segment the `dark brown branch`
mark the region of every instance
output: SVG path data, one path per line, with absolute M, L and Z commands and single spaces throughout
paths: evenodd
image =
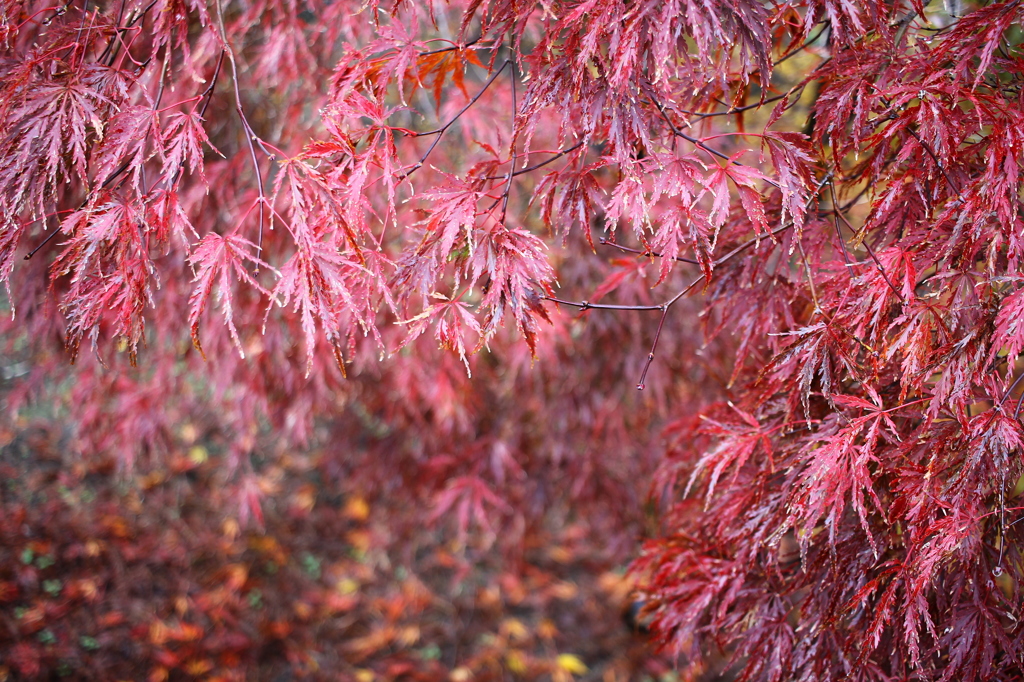
M 244 112 L 239 86 L 239 81 L 236 61 L 230 44 L 228 40 L 223 18 L 223 11 L 221 1 L 217 0 L 216 4 L 218 23 L 222 41 L 222 49 L 227 55 L 231 69 L 236 110 L 238 114 L 246 135 L 246 140 L 257 181 L 259 209 L 259 229 L 257 245 L 257 254 L 262 256 L 263 227 L 264 229 L 266 198 L 262 174 L 256 152 L 254 142 L 258 139 L 248 121 Z
M 828 25 L 824 25 L 814 36 L 810 38 L 801 45 L 785 54 L 773 63 L 775 65 L 781 64 L 808 47 L 817 40 L 829 27 Z M 824 60 L 826 62 L 831 58 Z
M 24 260 L 29 260 L 41 249 L 48 243 L 57 236 L 60 231 L 59 224 L 46 238 L 31 251 L 24 256 Z M 44 219 L 44 227 L 45 225 L 45 217 Z
M 954 182 L 934 151 L 921 137 L 917 132 L 908 126 L 906 130 L 922 147 L 931 158 L 951 189 L 957 196 L 961 204 L 966 202 L 961 194 L 959 187 Z M 880 100 L 887 108 L 891 109 L 893 105 L 885 98 L 881 96 Z M 891 111 L 888 116 L 890 120 L 896 118 L 895 112 Z
M 204 117 L 206 111 L 212 99 L 212 93 L 218 81 L 222 66 L 225 54 L 225 51 L 222 49 L 217 62 L 210 84 L 200 96 L 201 99 L 206 98 L 200 111 L 200 118 Z
M 885 282 L 902 303 L 906 303 L 902 294 L 890 280 L 882 265 L 867 240 L 865 239 L 861 241 L 870 257 L 872 259 Z M 847 226 L 850 230 L 856 233 L 857 231 L 852 225 L 842 212 L 834 209 L 833 214 L 841 219 Z
M 566 155 L 574 151 L 583 145 L 583 140 L 559 152 L 552 157 L 546 160 L 519 170 L 514 172 L 513 177 L 531 172 L 549 164 Z
M 882 265 L 867 240 L 862 242 L 870 257 L 874 262 L 880 274 L 886 283 L 901 302 L 902 303 L 906 303 L 905 297 L 901 293 L 890 280 Z
M 59 225 L 39 244 L 27 254 L 24 256 L 24 260 L 29 260 L 41 249 L 48 243 L 55 238 L 60 231 Z M 100 186 L 101 190 L 107 187 L 130 166 L 130 162 L 125 162 L 112 172 Z M 88 197 L 74 210 L 79 211 L 88 204 Z
M 48 8 L 53 10 L 53 15 L 41 22 L 41 26 L 48 26 L 56 19 L 66 14 L 71 5 L 73 4 L 74 0 L 68 0 L 63 5 L 53 8 Z M 19 31 L 27 20 L 17 27 Z
M 562 150 L 550 158 L 536 164 L 512 172 L 512 176 L 515 177 L 531 172 L 549 164 L 579 148 L 583 143 L 582 139 L 581 141 L 572 146 Z M 486 176 L 480 179 L 487 180 L 503 180 L 507 178 L 507 175 L 501 175 L 499 176 Z M 510 160 L 514 164 L 515 159 Z
M 434 140 L 422 157 L 415 163 L 411 169 L 398 177 L 399 182 L 405 180 L 421 167 L 439 142 L 445 132 L 470 108 L 474 105 L 506 67 L 511 64 L 511 60 L 505 60 L 501 66 L 490 76 L 481 89 L 454 117 L 441 127 L 430 131 L 410 133 L 412 137 L 419 137 L 431 135 L 436 135 Z
M 590 309 L 607 310 L 634 311 L 642 311 L 661 310 L 665 304 L 644 306 L 628 305 L 617 305 L 593 303 L 586 301 L 571 301 L 549 296 L 543 296 L 542 298 L 557 304 L 578 308 L 582 311 Z
M 666 317 L 669 309 L 684 296 L 706 278 L 703 272 L 686 287 L 661 304 L 650 306 L 640 306 L 597 304 L 592 304 L 587 301 L 578 302 L 548 297 L 544 298 L 557 304 L 580 308 L 581 310 L 596 309 L 638 311 L 651 311 L 658 310 L 662 313 L 653 343 L 639 381 L 637 385 L 638 390 L 644 390 L 646 377 L 654 358 Z M 717 267 L 728 262 L 747 249 L 761 241 L 765 237 L 759 236 L 736 247 L 720 258 L 715 260 L 713 266 Z M 809 199 L 808 204 L 819 194 L 824 185 L 832 179 L 832 173 L 827 173 L 823 179 L 819 182 L 813 194 Z M 770 232 L 768 236 L 772 237 L 793 227 L 795 223 L 791 221 Z
M 677 109 L 677 111 L 698 119 L 710 118 L 724 116 L 728 116 L 759 108 L 765 105 L 781 100 L 802 88 L 795 88 L 783 93 L 779 94 L 758 102 L 738 107 L 730 107 L 726 102 L 721 103 L 729 108 L 723 111 L 705 112 L 703 113 L 690 111 L 685 109 Z
M 448 47 L 418 53 L 419 57 L 427 56 L 465 49 L 474 45 L 482 39 L 479 37 L 471 41 L 470 41 L 463 45 L 452 45 Z
M 506 182 L 502 197 L 501 216 L 499 222 L 504 225 L 506 217 L 508 204 L 510 196 L 514 170 L 514 166 L 517 125 L 516 123 L 517 111 L 516 92 L 515 69 L 514 63 L 510 69 L 510 78 L 512 109 L 512 131 L 510 143 L 510 167 L 506 178 Z
M 665 258 L 662 254 L 648 250 L 648 252 L 630 248 L 604 238 L 600 238 L 599 243 L 603 245 L 610 246 L 624 252 L 639 255 L 646 257 L 650 257 Z M 699 261 L 683 257 L 677 256 L 672 258 L 672 260 L 696 265 L 700 265 Z
M 1024 372 L 1021 372 L 1010 386 L 999 401 L 1000 406 L 1010 397 L 1024 378 Z M 1021 410 L 1021 407 L 1024 402 L 1024 393 L 1018 400 L 1014 415 L 1014 419 L 1016 420 Z M 1008 370 L 1012 372 L 1012 366 Z
M 953 191 L 958 197 L 963 204 L 964 200 L 960 193 L 959 189 L 953 181 L 934 151 L 931 148 L 920 136 L 916 131 L 908 127 L 907 130 L 917 141 L 932 159 L 948 184 Z
M 109 57 L 108 66 L 112 66 L 117 55 L 116 47 L 122 44 L 123 35 L 145 17 L 152 8 L 157 4 L 158 0 L 153 0 L 137 14 L 133 14 L 127 23 L 123 27 L 119 26 L 110 40 L 104 51 L 97 60 L 97 62 L 102 62 Z M 123 12 L 123 4 L 120 12 Z M 117 22 L 120 22 L 120 14 Z
M 693 144 L 706 152 L 736 165 L 743 166 L 747 165 L 731 159 L 728 155 L 719 150 L 708 145 L 699 139 L 684 133 L 675 126 L 669 118 L 663 105 L 652 97 L 648 95 L 653 103 L 659 111 L 663 119 L 669 127 L 673 134 Z M 780 185 L 765 177 L 765 182 L 777 189 L 781 189 Z
M 802 238 L 798 237 L 796 241 L 805 270 L 813 304 L 814 304 L 814 312 L 818 314 L 825 314 L 821 307 L 814 282 L 813 273 L 811 269 L 809 261 L 802 243 Z
M 647 374 L 653 362 L 664 324 L 669 308 L 694 288 L 698 284 L 705 279 L 705 275 L 701 274 L 689 285 L 677 293 L 662 306 L 662 313 L 652 346 L 636 387 L 638 391 L 645 389 L 645 382 Z
M 153 109 L 159 110 L 165 88 L 166 76 L 169 65 L 171 53 L 171 49 L 170 44 L 164 44 L 164 55 L 158 79 L 158 90 L 153 102 Z
M 646 361 L 639 380 L 636 387 L 640 391 L 644 390 L 646 377 L 655 357 L 655 352 L 662 332 L 669 308 L 669 305 L 662 306 L 662 312 L 653 342 L 652 346 Z
M 843 254 L 844 260 L 848 267 L 852 265 L 852 261 L 847 251 L 845 243 L 842 237 L 839 222 L 839 218 L 836 214 L 838 210 L 838 199 L 834 181 L 829 182 L 833 211 L 833 219 L 836 236 Z

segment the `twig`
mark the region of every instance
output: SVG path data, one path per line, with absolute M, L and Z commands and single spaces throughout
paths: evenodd
M 765 105 L 781 100 L 802 88 L 801 86 L 797 86 L 784 93 L 779 94 L 758 102 L 747 105 L 736 107 L 730 107 L 724 111 L 704 112 L 695 112 L 683 109 L 676 109 L 686 115 L 700 119 L 732 115 L 750 110 L 759 108 Z
M 604 238 L 600 238 L 598 242 L 602 245 L 610 246 L 624 252 L 639 255 L 646 257 L 652 257 L 665 258 L 662 254 L 648 250 L 644 251 L 630 248 Z M 696 265 L 700 265 L 700 261 L 679 256 L 674 256 L 672 260 Z
M 672 122 L 668 116 L 664 106 L 652 96 L 648 95 L 653 103 L 656 107 L 674 135 L 690 142 L 699 148 L 712 155 L 718 157 L 736 165 L 743 166 L 747 165 L 729 158 L 729 156 L 715 148 L 711 147 L 701 140 L 682 132 Z M 764 178 L 765 182 L 777 189 L 781 189 L 780 185 L 768 178 Z
M 798 235 L 796 241 L 806 273 L 815 313 L 823 313 L 817 294 L 810 265 L 805 252 L 800 235 Z
M 856 204 L 871 188 L 871 184 L 866 184 L 855 196 L 840 207 L 841 212 L 846 212 Z
M 662 313 L 653 343 L 644 367 L 637 385 L 637 390 L 644 390 L 646 377 L 654 359 L 656 350 L 669 308 L 689 292 L 706 277 L 703 273 L 686 287 L 661 304 L 644 306 L 628 305 L 592 304 L 587 301 L 575 302 L 547 296 L 542 297 L 557 304 L 580 308 L 581 311 L 591 309 L 638 311 L 651 311 L 658 310 Z M 723 264 L 754 244 L 760 242 L 760 235 L 757 239 L 751 240 L 737 247 L 721 258 L 715 261 L 714 266 Z M 792 227 L 794 223 L 790 222 L 769 234 L 773 236 Z
M 583 144 L 583 140 L 571 146 L 556 153 L 550 158 L 528 167 L 525 167 L 517 171 L 512 172 L 512 176 L 515 177 L 531 172 L 549 164 L 579 148 Z M 507 178 L 507 175 L 500 175 L 498 176 L 486 176 L 480 179 L 487 180 L 502 180 Z M 515 156 L 511 161 L 514 167 Z M 544 152 L 535 152 L 539 154 Z
M 48 243 L 57 236 L 60 231 L 59 225 L 39 244 L 27 254 L 24 256 L 24 260 L 29 260 L 41 249 Z M 127 161 L 118 168 L 114 170 L 100 186 L 100 189 L 104 189 L 110 185 L 114 180 L 130 166 L 130 162 Z M 89 202 L 88 196 L 74 211 L 78 211 L 85 207 Z
M 934 151 L 931 148 L 920 136 L 916 131 L 908 127 L 907 130 L 919 143 L 933 160 L 939 170 L 950 187 L 963 204 L 964 200 L 959 189 L 953 181 Z
M 575 302 L 547 296 L 542 297 L 557 304 L 580 308 L 581 310 L 594 309 L 637 311 L 651 311 L 658 310 L 662 313 L 652 346 L 637 385 L 638 390 L 644 390 L 646 377 L 654 359 L 656 350 L 668 311 L 673 305 L 707 277 L 703 272 L 697 278 L 686 287 L 661 304 L 650 306 L 595 304 L 585 301 Z M 713 263 L 713 267 L 717 267 L 727 262 L 752 246 L 760 242 L 763 236 L 760 235 L 736 247 Z M 833 175 L 830 171 L 819 183 L 811 198 L 816 197 L 824 185 L 830 181 Z M 771 237 L 793 227 L 794 223 L 790 221 L 769 233 Z
M 698 284 L 705 279 L 705 275 L 701 274 L 689 285 L 680 291 L 665 303 L 662 307 L 662 313 L 652 346 L 638 382 L 636 386 L 637 390 L 644 390 L 646 377 L 655 357 L 655 353 L 669 308 L 694 288 Z
M 41 249 L 48 243 L 57 236 L 60 231 L 60 226 L 58 225 L 46 238 L 31 251 L 24 256 L 24 260 L 29 260 Z
M 653 342 L 636 388 L 640 391 L 644 390 L 646 377 L 655 357 L 655 352 L 662 332 L 669 308 L 669 304 L 662 307 L 662 312 Z
M 853 264 L 846 248 L 845 242 L 842 237 L 840 228 L 838 215 L 836 215 L 838 208 L 838 200 L 834 180 L 829 182 L 833 211 L 833 218 L 836 236 L 841 248 L 846 265 L 850 266 Z
M 810 38 L 801 45 L 787 53 L 774 62 L 774 66 L 780 64 L 794 56 L 796 54 L 805 49 L 818 39 L 829 27 L 826 23 L 819 31 L 816 35 Z M 827 63 L 828 59 L 825 60 Z
M 116 55 L 115 45 L 122 45 L 120 37 L 146 16 L 151 9 L 157 4 L 158 0 L 153 0 L 137 14 L 133 14 L 127 23 L 122 28 L 120 25 L 115 33 L 112 37 L 104 51 L 96 61 L 101 62 L 109 56 L 108 66 L 112 66 Z M 118 18 L 118 24 L 123 14 L 124 5 L 122 3 L 121 12 Z
M 867 240 L 864 238 L 861 242 L 864 246 L 868 254 L 875 264 L 879 272 L 888 286 L 902 303 L 906 303 L 902 294 L 890 280 L 882 265 Z M 850 230 L 856 233 L 857 231 L 842 213 L 834 208 L 833 215 L 840 217 Z
M 917 132 L 908 126 L 906 130 L 922 147 L 931 158 L 950 187 L 962 204 L 966 203 L 957 185 L 953 181 L 936 154 Z M 880 97 L 880 100 L 887 108 L 892 109 L 892 104 L 884 97 Z M 888 119 L 895 119 L 896 115 L 894 111 L 890 111 Z
M 474 105 L 505 68 L 511 64 L 511 60 L 506 59 L 504 63 L 493 73 L 480 90 L 452 119 L 442 126 L 431 131 L 410 133 L 412 137 L 421 137 L 431 135 L 436 135 L 435 139 L 420 159 L 413 165 L 411 169 L 398 177 L 399 182 L 405 180 L 423 165 L 446 131 L 470 108 Z
M 999 500 L 1000 547 L 996 566 L 993 571 L 997 577 L 1002 574 L 1002 565 L 1005 552 L 1006 542 L 1006 532 L 1007 528 L 1005 518 L 1006 511 L 1005 500 L 1006 474 L 1006 467 L 1002 467 L 1000 473 Z
M 264 208 L 266 200 L 262 175 L 255 149 L 254 141 L 258 139 L 248 121 L 245 115 L 240 94 L 238 74 L 236 62 L 232 48 L 228 40 L 223 18 L 223 12 L 221 0 L 216 0 L 218 24 L 222 40 L 222 49 L 227 55 L 231 67 L 236 110 L 245 130 L 247 143 L 257 182 L 259 209 L 259 229 L 257 245 L 257 254 L 262 255 L 262 248 L 264 220 Z M 258 272 L 258 263 L 256 267 Z
M 629 305 L 619 305 L 592 303 L 588 301 L 573 301 L 561 299 L 550 296 L 541 297 L 556 304 L 579 308 L 582 312 L 589 309 L 630 311 L 644 311 L 661 310 L 665 304 L 643 306 Z
M 1017 376 L 1017 377 L 1010 386 L 999 401 L 999 405 L 1001 405 L 1011 396 L 1013 392 L 1024 378 L 1024 372 L 1023 372 Z M 1021 404 L 1024 403 L 1024 394 L 1022 394 L 1021 398 L 1018 399 L 1018 403 L 1014 415 L 1014 419 L 1016 419 L 1021 409 Z M 1008 369 L 1012 373 L 1012 367 Z
M 53 10 L 54 14 L 46 19 L 40 24 L 43 26 L 48 26 L 56 19 L 64 15 L 73 3 L 75 0 L 68 0 L 62 6 L 47 8 L 40 10 L 40 13 L 46 11 Z M 17 27 L 15 33 L 19 32 L 24 24 L 36 16 L 34 14 L 22 24 Z
M 225 50 L 222 49 L 217 62 L 210 84 L 200 96 L 200 98 L 207 98 L 202 107 L 199 113 L 200 118 L 203 118 L 212 98 L 212 93 L 218 81 L 222 66 L 225 54 Z
M 164 56 L 158 78 L 158 90 L 156 98 L 154 99 L 153 108 L 158 111 L 164 91 L 164 87 L 171 54 L 171 48 L 169 43 L 164 46 Z
M 884 268 L 866 239 L 862 242 L 867 252 L 877 267 L 879 272 L 887 284 L 900 301 L 905 304 L 906 301 L 903 295 L 890 280 Z
M 512 108 L 512 131 L 510 145 L 510 167 L 507 175 L 505 188 L 502 195 L 502 199 L 501 214 L 499 222 L 504 225 L 510 196 L 515 162 L 515 151 L 517 127 L 516 121 L 517 115 L 516 89 L 515 74 L 515 65 L 513 64 L 510 69 L 510 77 Z
M 465 49 L 474 45 L 480 41 L 482 37 L 479 37 L 462 45 L 452 45 L 448 47 L 418 53 L 417 56 L 423 57 L 452 51 Z

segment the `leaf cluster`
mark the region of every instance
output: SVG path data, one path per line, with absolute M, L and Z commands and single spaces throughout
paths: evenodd
M 525 526 L 551 480 L 563 480 L 598 523 L 622 528 L 594 502 L 629 500 L 627 480 L 650 463 L 650 435 L 661 415 L 675 413 L 653 494 L 665 522 L 635 565 L 659 641 L 693 662 L 720 648 L 747 680 L 1016 680 L 1022 673 L 1022 405 L 1021 175 L 1024 153 L 1020 1 L 930 6 L 921 2 L 608 0 L 324 3 L 174 2 L 56 9 L 27 2 L 4 3 L 0 87 L 0 269 L 22 335 L 62 342 L 74 359 L 87 339 L 97 360 L 76 372 L 74 416 L 86 450 L 162 455 L 176 448 L 162 392 L 185 394 L 184 413 L 213 401 L 230 444 L 229 470 L 242 481 L 271 424 L 287 447 L 323 441 L 315 419 L 329 416 L 368 483 L 383 490 L 393 480 L 434 494 L 434 521 L 450 517 L 461 545 L 479 528 L 482 547 L 498 542 L 499 528 Z M 607 367 L 634 373 L 644 394 L 627 398 Z M 131 374 L 109 369 L 120 354 L 149 365 Z M 571 368 L 572 391 L 554 384 L 552 368 Z M 257 493 L 241 484 L 242 506 L 257 515 Z M 210 359 L 198 384 L 193 347 Z

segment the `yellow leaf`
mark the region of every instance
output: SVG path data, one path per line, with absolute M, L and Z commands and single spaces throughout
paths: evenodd
M 580 675 L 584 674 L 588 671 L 588 667 L 576 656 L 572 654 L 559 654 L 556 660 L 559 667 L 563 670 L 570 673 Z
M 558 630 L 554 623 L 549 619 L 543 619 L 537 626 L 537 634 L 544 639 L 552 639 L 558 635 Z
M 526 626 L 520 620 L 513 618 L 506 618 L 501 625 L 501 631 L 505 633 L 512 641 L 522 641 L 529 638 L 529 632 Z
M 240 526 L 236 519 L 226 519 L 222 525 L 222 531 L 225 537 L 232 540 L 238 537 L 240 533 Z
M 206 448 L 200 445 L 197 445 L 190 448 L 188 452 L 188 457 L 191 462 L 197 466 L 205 463 L 208 459 L 209 454 Z
M 300 510 L 307 513 L 313 509 L 316 499 L 316 490 L 311 486 L 304 486 L 293 495 L 293 504 Z
M 364 521 L 368 518 L 370 511 L 368 503 L 362 497 L 356 496 L 348 499 L 345 507 L 344 514 L 349 518 L 356 521 Z
M 631 592 L 635 586 L 635 580 L 628 574 L 615 571 L 608 571 L 601 575 L 598 580 L 598 584 L 601 590 L 606 593 L 616 602 L 624 603 L 628 600 Z
M 98 596 L 98 586 L 93 580 L 87 579 L 81 579 L 77 584 L 79 590 L 83 597 L 90 601 L 94 599 Z
M 212 670 L 214 666 L 213 662 L 208 659 L 202 659 L 200 660 L 193 660 L 185 665 L 185 669 L 187 673 L 193 676 L 200 676 Z
M 519 651 L 512 650 L 507 653 L 505 659 L 505 664 L 509 671 L 520 676 L 527 671 L 527 667 Z
M 554 546 L 548 549 L 548 556 L 554 561 L 561 564 L 565 564 L 570 563 L 573 559 L 573 553 L 564 547 L 558 546 Z
M 336 583 L 335 588 L 338 593 L 342 595 L 350 595 L 356 593 L 359 589 L 359 583 L 351 578 L 343 578 Z
M 420 630 L 416 625 L 404 627 L 398 634 L 397 638 L 400 644 L 408 647 L 416 643 L 419 639 L 421 634 Z
M 169 629 L 161 620 L 155 620 L 150 625 L 149 639 L 152 644 L 159 646 L 168 641 L 170 633 Z
M 364 553 L 368 551 L 371 545 L 372 537 L 368 531 L 355 530 L 348 533 L 346 536 L 347 541 L 357 550 Z
M 186 423 L 181 427 L 180 432 L 181 438 L 187 443 L 193 443 L 199 438 L 199 432 L 196 426 L 191 423 Z
M 574 599 L 578 594 L 578 587 L 572 583 L 564 581 L 561 581 L 551 586 L 550 591 L 555 598 L 564 601 L 568 601 Z
M 166 474 L 161 471 L 154 471 L 142 478 L 141 482 L 141 487 L 145 490 L 150 490 L 164 482 L 166 479 Z
M 248 579 L 248 569 L 243 564 L 229 564 L 224 571 L 225 575 L 224 583 L 229 590 L 236 591 L 242 588 Z
M 450 682 L 469 682 L 472 677 L 472 671 L 468 668 L 464 666 L 460 666 L 451 671 L 449 678 Z

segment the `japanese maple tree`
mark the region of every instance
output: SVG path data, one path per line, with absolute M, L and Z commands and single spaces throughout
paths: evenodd
M 1021 391 L 1024 305 L 1020 167 L 1024 164 L 1023 3 L 651 0 L 404 2 L 181 0 L 52 3 L 3 0 L 0 10 L 0 272 L 8 291 L 7 345 L 31 356 L 34 368 L 9 403 L 16 408 L 58 375 L 75 377 L 67 407 L 82 451 L 120 451 L 125 461 L 173 452 L 186 417 L 219 434 L 247 515 L 261 513 L 252 460 L 318 439 L 338 438 L 339 461 L 378 487 L 430 493 L 433 519 L 452 518 L 463 546 L 474 528 L 483 547 L 526 534 L 535 504 L 563 481 L 600 535 L 602 506 L 633 505 L 628 483 L 646 467 L 660 414 L 673 414 L 652 495 L 663 513 L 662 528 L 634 564 L 657 641 L 692 663 L 723 650 L 746 680 L 1019 680 L 1024 673 Z M 568 397 L 554 377 L 568 374 L 584 389 Z

